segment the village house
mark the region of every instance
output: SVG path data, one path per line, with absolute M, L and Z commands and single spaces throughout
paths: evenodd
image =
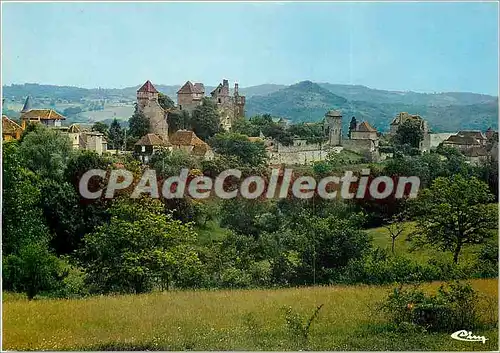
M 443 145 L 455 148 L 463 152 L 472 148 L 485 148 L 487 140 L 483 133 L 479 131 L 460 131 L 456 134 L 451 136 L 443 142 Z
M 93 151 L 101 155 L 107 151 L 107 141 L 103 133 L 82 128 L 79 124 L 73 124 L 68 127 L 62 127 L 58 129 L 63 133 L 67 134 L 71 142 L 74 149 L 86 150 Z
M 23 131 L 23 128 L 18 124 L 14 121 L 8 118 L 7 116 L 3 115 L 2 118 L 2 137 L 3 141 L 15 140 L 19 140 Z
M 194 156 L 205 160 L 209 160 L 213 159 L 214 155 L 212 150 L 209 145 L 198 137 L 196 135 L 193 131 L 185 130 L 177 130 L 170 138 L 170 142 L 174 149 L 179 149 L 184 151 Z
M 152 133 L 148 133 L 136 142 L 134 148 L 134 153 L 137 158 L 143 163 L 148 163 L 153 155 L 157 152 L 161 150 L 172 150 L 172 144 L 167 141 L 164 141 L 162 137 L 156 134 Z

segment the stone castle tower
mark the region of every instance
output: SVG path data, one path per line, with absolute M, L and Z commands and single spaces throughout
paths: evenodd
M 328 144 L 332 146 L 338 146 L 342 144 L 342 116 L 340 111 L 336 111 L 330 110 L 325 115 L 325 121 L 324 125 L 326 134 L 328 138 Z
M 137 109 L 145 115 L 150 121 L 150 132 L 159 135 L 166 142 L 168 142 L 168 130 L 167 113 L 161 106 L 158 101 L 159 92 L 155 88 L 149 80 L 137 91 Z
M 230 94 L 229 84 L 227 79 L 224 79 L 211 93 L 211 97 L 219 109 L 221 117 L 221 124 L 225 130 L 230 130 L 235 119 L 239 117 L 244 117 L 245 96 L 241 96 L 239 93 L 238 83 L 235 83 L 233 95 Z

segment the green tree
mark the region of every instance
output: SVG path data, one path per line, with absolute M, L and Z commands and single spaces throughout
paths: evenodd
M 173 100 L 167 95 L 165 95 L 160 92 L 158 96 L 158 101 L 160 105 L 164 110 L 171 109 L 175 107 L 175 104 Z
M 28 244 L 43 241 L 48 241 L 49 235 L 40 205 L 41 197 L 40 187 L 41 181 L 39 176 L 23 167 L 21 163 L 18 141 L 3 142 L 2 160 L 3 164 L 2 186 L 2 246 L 3 254 L 6 255 L 19 252 L 22 247 Z
M 208 141 L 215 152 L 227 156 L 234 156 L 239 158 L 241 162 L 246 163 L 252 166 L 260 166 L 265 164 L 267 160 L 267 154 L 263 142 L 258 141 L 254 142 L 250 141 L 246 135 L 234 133 L 218 133 Z
M 18 253 L 7 255 L 3 260 L 3 283 L 6 289 L 22 292 L 26 293 L 29 301 L 42 291 L 49 291 L 58 288 L 63 277 L 61 262 L 56 256 L 50 253 L 45 242 L 34 242 L 23 246 Z
M 267 231 L 274 231 L 277 227 L 277 218 L 275 213 L 273 204 L 269 201 L 265 201 L 260 199 L 250 200 L 242 198 L 233 198 L 224 201 L 221 206 L 220 213 L 221 220 L 220 221 L 221 226 L 228 228 L 236 233 L 252 237 L 258 239 L 262 232 Z
M 419 149 L 420 143 L 423 139 L 424 135 L 421 125 L 420 121 L 416 120 L 407 120 L 399 126 L 393 139 L 395 144 L 401 146 L 408 145 L 412 148 Z
M 116 118 L 112 120 L 112 122 L 109 129 L 108 140 L 110 141 L 108 141 L 112 149 L 116 150 L 121 148 L 123 147 L 124 137 L 124 132 L 121 127 Z
M 190 115 L 188 111 L 184 110 L 180 111 L 173 111 L 168 113 L 168 123 L 169 133 L 172 134 L 181 129 L 186 129 L 190 128 Z
M 26 167 L 39 175 L 43 178 L 50 178 L 56 180 L 62 180 L 67 163 L 73 151 L 69 137 L 56 130 L 47 128 L 39 124 L 34 131 L 25 136 L 21 144 L 19 152 L 22 160 Z
M 150 128 L 150 122 L 148 118 L 139 110 L 136 103 L 135 112 L 129 120 L 128 136 L 137 140 L 148 133 Z
M 417 200 L 415 206 L 417 217 L 417 224 L 415 233 L 411 235 L 411 239 L 418 245 L 428 244 L 437 246 L 443 250 L 452 252 L 454 262 L 458 263 L 460 253 L 463 247 L 470 244 L 481 244 L 494 234 L 493 230 L 497 228 L 498 211 L 495 204 L 487 204 L 493 200 L 493 195 L 489 192 L 487 184 L 474 177 L 466 178 L 461 175 L 456 175 L 446 178 L 440 177 L 435 180 L 429 189 L 424 190 Z
M 196 135 L 205 141 L 220 131 L 221 131 L 220 117 L 216 105 L 210 98 L 204 97 L 201 106 L 196 107 L 192 114 L 191 119 L 191 126 Z
M 96 122 L 92 127 L 92 131 L 96 131 L 101 133 L 105 136 L 107 137 L 109 132 L 109 128 L 108 125 L 102 122 Z
M 152 157 L 150 163 L 151 167 L 157 172 L 159 176 L 166 178 L 172 176 L 179 175 L 181 169 L 186 168 L 191 169 L 198 168 L 199 164 L 197 160 L 191 155 L 187 151 L 176 149 L 172 151 L 166 150 L 162 150 L 155 153 Z
M 158 200 L 142 199 L 138 201 L 117 200 L 113 205 L 110 210 L 112 216 L 110 222 L 97 228 L 95 232 L 85 236 L 85 244 L 83 252 L 83 258 L 90 283 L 94 286 L 94 290 L 101 292 L 132 292 L 139 293 L 151 290 L 155 285 L 167 289 L 172 285 L 184 285 L 195 282 L 199 271 L 200 262 L 194 244 L 196 240 L 196 234 L 189 224 L 183 224 L 179 221 L 172 220 L 170 216 L 165 215 L 163 205 Z

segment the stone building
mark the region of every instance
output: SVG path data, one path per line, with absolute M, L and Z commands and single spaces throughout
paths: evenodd
M 196 135 L 193 131 L 187 130 L 177 130 L 170 138 L 170 142 L 174 149 L 179 149 L 184 151 L 194 156 L 207 160 L 213 160 L 214 154 L 210 146 L 198 137 Z
M 172 145 L 167 141 L 163 140 L 161 136 L 153 133 L 148 133 L 136 142 L 134 148 L 134 155 L 143 163 L 148 163 L 153 155 L 158 151 L 164 149 L 168 150 L 172 150 Z
M 180 110 L 184 110 L 190 113 L 198 106 L 201 105 L 203 97 L 205 96 L 205 89 L 203 83 L 194 83 L 194 84 L 188 81 L 177 91 L 177 108 Z
M 329 110 L 325 115 L 325 119 L 324 126 L 326 135 L 328 139 L 328 144 L 332 146 L 338 146 L 342 144 L 342 115 L 340 111 Z
M 460 131 L 456 134 L 451 136 L 443 142 L 443 145 L 455 148 L 463 152 L 468 150 L 472 148 L 485 148 L 487 139 L 480 131 Z
M 73 124 L 68 127 L 63 127 L 59 128 L 60 131 L 68 135 L 74 149 L 94 151 L 100 155 L 107 152 L 107 141 L 104 134 L 97 131 L 93 131 L 82 128 L 79 124 Z
M 54 110 L 50 109 L 31 109 L 31 98 L 32 97 L 28 96 L 25 101 L 23 108 L 20 113 L 21 125 L 22 129 L 25 129 L 28 124 L 33 123 L 41 123 L 49 127 L 60 127 L 63 120 L 67 119 L 66 118 Z
M 378 156 L 379 138 L 377 130 L 370 125 L 366 120 L 358 124 L 354 116 L 350 123 L 348 136 L 350 137 L 346 140 L 342 141 L 342 146 L 347 149 L 355 152 L 364 154 L 372 160 L 377 160 Z
M 158 98 L 159 93 L 149 80 L 137 91 L 137 109 L 145 115 L 149 119 L 150 125 L 149 132 L 160 136 L 164 140 L 168 142 L 168 132 L 167 111 L 164 110 L 159 103 Z
M 241 96 L 239 93 L 239 88 L 237 83 L 235 82 L 233 96 L 230 92 L 228 80 L 224 79 L 210 94 L 212 99 L 217 106 L 218 107 L 222 126 L 225 130 L 230 130 L 234 121 L 239 117 L 244 117 L 245 113 L 244 108 L 246 100 L 245 96 Z
M 349 150 L 362 155 L 372 161 L 380 160 L 378 131 L 365 121 L 358 125 L 355 117 L 351 121 L 349 132 L 347 140 L 342 138 L 342 115 L 340 111 L 335 111 L 331 110 L 325 114 L 324 125 L 325 141 L 316 143 L 308 143 L 306 139 L 294 138 L 291 144 L 287 146 L 283 145 L 277 141 L 272 141 L 268 146 L 267 150 L 271 164 L 306 164 L 319 161 L 324 160 L 330 152 L 338 153 L 344 149 Z

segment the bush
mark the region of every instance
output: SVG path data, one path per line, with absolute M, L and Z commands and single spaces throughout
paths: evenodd
M 394 289 L 385 302 L 377 309 L 381 309 L 397 327 L 412 325 L 416 325 L 424 328 L 429 331 L 446 332 L 461 329 L 472 329 L 478 326 L 479 320 L 478 310 L 476 309 L 478 295 L 467 282 L 464 284 L 456 282 L 446 286 L 442 285 L 435 295 L 428 295 L 421 290 L 415 287 L 410 289 L 403 289 L 402 286 Z
M 357 283 L 376 284 L 397 283 L 408 283 L 441 279 L 441 273 L 434 267 L 420 264 L 404 256 L 389 256 L 386 250 L 374 249 L 361 259 L 351 261 L 345 269 L 339 274 L 337 278 L 339 282 L 350 284 Z
M 475 268 L 474 277 L 485 278 L 493 278 L 498 277 L 498 243 L 494 242 L 495 243 L 486 243 L 482 248 L 478 256 L 478 258 L 475 264 Z
M 61 261 L 54 255 L 49 252 L 46 244 L 41 242 L 29 244 L 21 248 L 18 254 L 7 255 L 3 260 L 3 284 L 5 289 L 26 293 L 29 300 L 33 299 L 35 296 L 43 291 L 50 291 L 55 289 L 59 286 L 59 282 L 64 278 Z

